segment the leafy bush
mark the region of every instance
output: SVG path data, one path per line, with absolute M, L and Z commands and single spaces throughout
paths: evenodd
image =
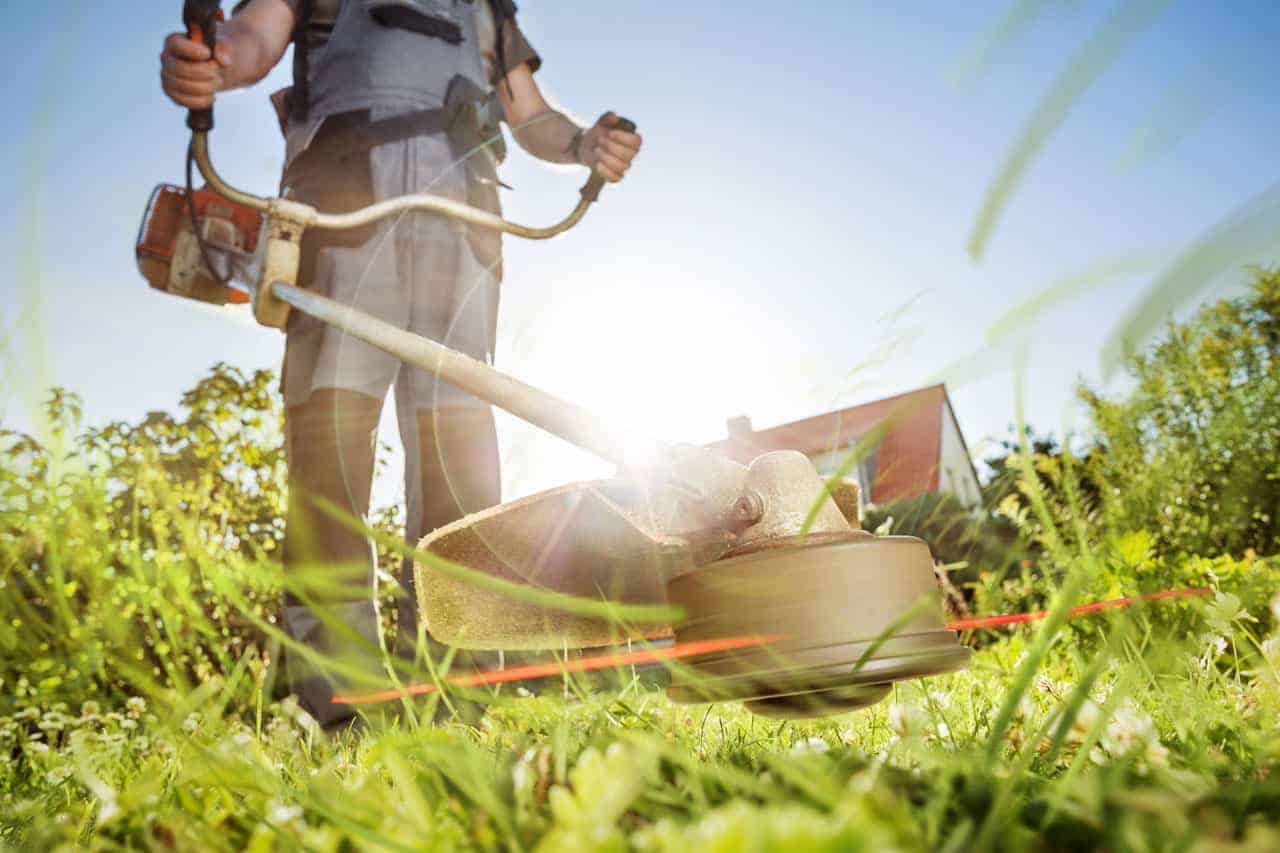
M 1164 337 L 1145 352 L 1131 354 L 1126 362 L 1135 384 L 1129 392 L 1110 399 L 1086 387 L 1078 392 L 1092 415 L 1092 429 L 1078 452 L 1028 431 L 1025 441 L 1006 440 L 1004 454 L 987 463 L 996 472 L 986 488 L 998 511 L 1020 531 L 1033 550 L 1008 571 L 980 575 L 974 594 L 977 609 L 1038 609 L 1073 575 L 1080 596 L 1110 598 L 1187 586 L 1212 586 L 1234 594 L 1253 618 L 1264 619 L 1277 560 L 1257 557 L 1280 552 L 1280 301 L 1280 272 L 1256 272 L 1247 296 L 1206 305 L 1185 322 L 1171 322 Z
M 1159 552 L 1207 555 L 1280 552 L 1280 271 L 1257 271 L 1246 297 L 1207 304 L 1186 322 L 1171 322 L 1163 339 L 1147 351 L 1132 353 L 1126 365 L 1136 384 L 1131 392 L 1114 400 L 1086 387 L 1080 391 L 1096 426 L 1098 451 L 1091 456 L 1088 475 L 1098 486 L 1105 526 L 1118 531 L 1149 531 Z
M 273 396 L 274 377 L 265 370 L 248 375 L 222 363 L 181 397 L 178 416 L 153 411 L 136 424 L 117 422 L 98 429 L 82 428 L 79 398 L 54 390 L 46 406 L 47 441 L 0 428 L 0 652 L 0 712 L 39 703 L 120 698 L 134 691 L 187 690 L 250 664 L 259 678 L 267 678 L 282 581 L 277 560 L 283 538 L 285 466 L 280 437 L 281 411 Z M 388 510 L 374 519 L 386 532 L 394 532 L 398 513 Z M 381 565 L 398 565 L 398 558 L 380 548 Z M 385 583 L 384 596 L 395 595 L 394 583 Z

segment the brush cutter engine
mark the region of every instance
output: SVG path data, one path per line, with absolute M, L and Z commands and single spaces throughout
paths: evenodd
M 207 189 L 195 190 L 191 197 L 197 215 L 198 239 L 189 214 L 188 194 L 182 187 L 161 183 L 153 191 L 146 207 L 135 246 L 135 255 L 139 270 L 152 288 L 171 294 L 217 305 L 249 302 L 248 295 L 223 283 L 230 277 L 242 279 L 252 274 L 263 227 L 263 217 L 258 211 L 230 201 Z M 211 259 L 219 269 L 211 271 L 202 258 L 201 239 Z

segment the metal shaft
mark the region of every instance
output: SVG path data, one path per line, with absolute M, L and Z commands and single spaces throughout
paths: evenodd
M 410 364 L 432 373 L 528 422 L 618 465 L 629 468 L 640 462 L 670 456 L 671 448 L 651 438 L 631 435 L 610 425 L 586 409 L 527 384 L 478 361 L 431 340 L 409 332 L 325 297 L 290 285 L 278 283 L 271 286 L 273 295 L 295 308 L 391 354 Z

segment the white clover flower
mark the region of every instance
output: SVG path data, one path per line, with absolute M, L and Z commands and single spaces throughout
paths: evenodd
M 129 698 L 126 702 L 126 710 L 129 715 L 135 717 L 140 715 L 145 711 L 147 707 L 145 699 L 141 697 L 135 696 Z
M 181 727 L 186 734 L 193 734 L 199 728 L 200 722 L 200 714 L 197 712 L 191 712 L 184 720 Z
M 98 813 L 97 820 L 98 825 L 104 825 L 113 819 L 119 812 L 117 801 L 114 795 L 101 799 L 101 805 Z
M 1280 636 L 1272 636 L 1265 640 L 1261 643 L 1260 650 L 1264 658 L 1269 662 L 1273 664 L 1280 664 Z
M 518 791 L 523 790 L 530 781 L 531 765 L 534 759 L 535 751 L 533 748 L 528 748 L 521 756 L 512 769 L 513 788 Z
M 826 752 L 831 748 L 826 740 L 819 736 L 812 736 L 803 740 L 795 742 L 789 751 L 793 754 L 821 754 Z
M 247 747 L 254 739 L 252 733 L 245 731 L 238 731 L 232 736 L 231 741 L 235 746 L 242 747 Z
M 1080 706 L 1076 715 L 1066 736 L 1067 742 L 1077 745 L 1082 744 L 1087 738 L 1096 725 L 1101 715 L 1101 708 L 1092 700 L 1086 699 Z
M 131 731 L 137 729 L 138 725 L 137 721 L 133 719 L 124 719 L 120 724 L 123 729 Z
M 53 785 L 61 785 L 73 774 L 69 767 L 63 765 L 54 768 L 46 772 L 45 777 L 46 782 Z
M 55 712 L 47 712 L 39 721 L 37 725 L 42 731 L 49 732 L 59 732 L 64 729 L 67 721 L 63 715 Z
M 26 748 L 38 754 L 45 754 L 49 753 L 50 749 L 49 745 L 41 741 L 35 740 L 30 740 L 27 744 Z
M 298 703 L 295 697 L 289 696 L 280 702 L 278 706 L 281 713 L 288 717 L 297 725 L 304 730 L 309 732 L 321 729 L 319 723 L 304 709 Z
M 101 713 L 101 707 L 98 702 L 91 700 L 87 700 L 82 703 L 80 710 L 82 717 L 86 717 L 90 718 L 95 717 Z
M 889 706 L 887 714 L 889 727 L 901 738 L 906 738 L 916 736 L 922 733 L 927 723 L 924 713 L 917 706 L 894 703 Z
M 1110 755 L 1118 757 L 1132 754 L 1157 764 L 1164 764 L 1167 760 L 1167 750 L 1160 742 L 1158 733 L 1151 717 L 1129 699 L 1116 711 L 1109 722 L 1102 740 L 1102 745 Z
M 294 821 L 302 817 L 303 811 L 301 807 L 296 805 L 287 805 L 277 800 L 272 800 L 268 805 L 266 820 L 271 825 L 280 826 Z

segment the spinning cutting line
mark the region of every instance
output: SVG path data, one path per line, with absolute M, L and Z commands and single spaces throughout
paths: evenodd
M 780 635 L 759 637 L 742 637 L 702 641 L 636 651 L 610 653 L 583 658 L 471 673 L 446 679 L 451 686 L 489 686 L 518 681 L 528 681 L 575 673 L 649 664 L 774 643 L 785 638 Z M 1203 587 L 1170 590 L 1079 605 L 1068 609 L 1068 618 L 1126 607 L 1136 603 L 1211 594 L 1213 589 Z M 999 627 L 1041 620 L 1048 616 L 1049 610 L 953 620 L 947 624 L 951 630 L 960 631 Z M 334 703 L 352 705 L 371 704 L 438 692 L 439 686 L 434 683 L 425 683 L 402 688 L 364 694 L 334 697 Z

